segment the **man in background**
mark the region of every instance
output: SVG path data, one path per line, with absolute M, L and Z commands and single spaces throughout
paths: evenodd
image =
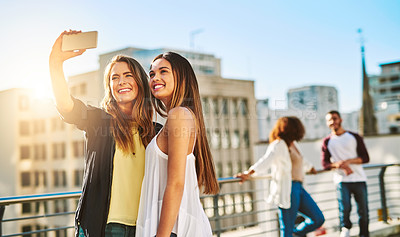
M 331 129 L 331 134 L 324 139 L 322 147 L 322 167 L 327 170 L 334 169 L 334 173 L 333 178 L 337 188 L 337 195 L 339 206 L 339 215 L 341 231 L 340 237 L 349 237 L 352 224 L 350 218 L 351 208 L 351 195 L 353 195 L 358 209 L 360 237 L 369 237 L 369 232 L 368 228 L 369 222 L 366 177 L 362 164 L 369 162 L 369 156 L 362 138 L 360 135 L 346 130 L 341 126 L 342 120 L 339 111 L 329 111 L 326 116 L 327 126 Z

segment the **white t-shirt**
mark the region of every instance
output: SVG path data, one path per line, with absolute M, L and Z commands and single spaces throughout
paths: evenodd
M 353 159 L 358 157 L 357 152 L 357 141 L 355 137 L 348 132 L 346 132 L 340 135 L 332 135 L 328 143 L 327 147 L 331 155 L 331 163 L 337 162 L 343 160 Z M 334 182 L 337 184 L 341 182 L 362 182 L 367 180 L 367 178 L 363 168 L 362 169 L 362 164 L 351 164 L 349 165 L 353 172 L 353 173 L 347 176 L 342 169 L 334 169 Z

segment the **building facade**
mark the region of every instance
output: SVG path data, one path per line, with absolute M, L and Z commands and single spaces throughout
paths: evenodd
M 378 122 L 378 130 L 380 134 L 396 133 L 400 133 L 400 61 L 395 62 L 380 64 L 381 70 L 381 74 L 372 76 L 369 76 L 370 86 L 370 92 L 374 102 L 374 106 L 375 114 L 377 118 Z
M 325 136 L 330 132 L 326 125 L 325 117 L 327 112 L 331 110 L 338 110 L 338 96 L 336 88 L 331 86 L 324 86 L 312 85 L 302 87 L 289 89 L 287 96 L 286 107 L 283 109 L 270 109 L 267 100 L 261 100 L 257 102 L 258 123 L 260 128 L 259 135 L 260 140 L 266 140 L 276 121 L 283 116 L 296 116 L 301 120 L 306 130 L 305 139 L 318 139 Z

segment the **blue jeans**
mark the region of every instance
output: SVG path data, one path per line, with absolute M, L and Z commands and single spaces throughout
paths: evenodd
M 106 225 L 105 234 L 106 237 L 135 237 L 136 227 L 134 226 L 130 226 L 122 224 L 116 223 L 110 223 Z M 79 225 L 79 237 L 85 237 L 82 229 Z
M 292 237 L 292 234 L 295 234 L 299 236 L 304 236 L 308 233 L 313 231 L 320 227 L 325 221 L 324 217 L 321 211 L 315 202 L 309 194 L 305 190 L 300 182 L 296 181 L 292 181 L 291 198 L 291 207 L 288 209 L 279 208 L 279 218 L 281 233 L 281 237 Z M 295 221 L 299 211 L 305 219 L 302 223 L 300 223 L 295 229 Z
M 350 219 L 351 208 L 351 195 L 353 194 L 356 203 L 359 219 L 360 237 L 369 237 L 369 232 L 368 228 L 369 222 L 369 213 L 368 206 L 367 191 L 366 182 L 354 182 L 352 183 L 339 183 L 337 186 L 337 194 L 339 207 L 339 211 L 340 227 L 345 227 L 349 229 L 353 226 Z

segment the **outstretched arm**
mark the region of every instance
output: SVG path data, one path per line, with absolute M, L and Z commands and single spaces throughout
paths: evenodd
M 194 136 L 195 130 L 195 122 L 191 113 L 186 108 L 178 107 L 169 111 L 165 128 L 167 132 L 168 140 L 168 157 L 167 186 L 164 194 L 160 218 L 160 223 L 157 230 L 157 237 L 169 237 L 176 221 L 178 215 L 183 193 L 185 181 L 186 161 L 188 152 L 192 149 L 194 140 L 191 144 L 189 139 Z
M 74 34 L 81 32 L 79 31 L 63 31 L 60 35 L 56 40 L 52 48 L 49 59 L 49 63 L 50 75 L 52 84 L 53 92 L 55 99 L 57 107 L 61 112 L 68 112 L 72 111 L 74 103 L 70 96 L 70 95 L 67 83 L 65 79 L 63 68 L 63 63 L 68 59 L 82 54 L 86 49 L 81 50 L 71 51 L 65 51 L 65 52 L 61 50 L 62 42 L 63 35 Z

